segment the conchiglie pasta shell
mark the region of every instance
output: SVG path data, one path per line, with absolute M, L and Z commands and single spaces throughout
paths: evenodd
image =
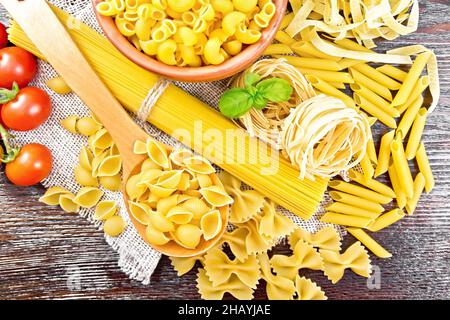
M 69 193 L 71 192 L 64 188 L 60 187 L 50 187 L 40 199 L 39 197 L 39 201 L 45 204 L 52 206 L 56 206 L 60 204 L 60 197 L 65 194 L 71 194 Z
M 217 210 L 215 210 L 210 212 L 203 215 L 200 222 L 201 229 L 205 240 L 209 240 L 212 239 L 218 235 L 221 230 L 222 226 L 222 221 L 220 212 Z
M 177 189 L 179 184 L 180 184 L 181 178 L 183 171 L 181 170 L 173 170 L 171 171 L 167 171 L 161 174 L 158 178 L 157 185 L 164 188 L 169 189 Z
M 150 225 L 154 227 L 156 229 L 161 232 L 170 232 L 175 230 L 174 224 L 161 213 L 159 212 L 151 212 L 148 216 L 149 221 Z
M 170 209 L 166 216 L 172 222 L 180 225 L 187 224 L 193 219 L 194 214 L 185 208 L 181 206 L 177 206 L 171 209 Z
M 146 141 L 147 147 L 147 152 L 150 159 L 151 159 L 157 164 L 161 167 L 165 168 L 166 169 L 170 168 L 170 161 L 168 156 L 166 147 L 162 144 L 150 138 Z
M 213 186 L 213 182 L 210 176 L 208 175 L 203 174 L 199 174 L 198 173 L 197 178 L 199 184 L 199 188 L 207 188 Z
M 178 190 L 181 191 L 185 191 L 189 188 L 190 184 L 190 178 L 191 178 L 190 174 L 183 172 L 181 176 L 180 181 L 177 187 Z
M 215 207 L 220 207 L 228 205 L 233 203 L 233 199 L 226 193 L 224 189 L 218 186 L 211 186 L 213 187 L 204 188 L 200 190 L 201 195 L 203 196 L 208 203 Z
M 137 220 L 140 224 L 144 225 L 148 225 L 149 223 L 149 215 L 151 211 L 150 207 L 145 204 L 136 202 L 128 201 L 129 210 L 130 214 L 135 218 L 133 219 Z
M 179 195 L 176 194 L 169 197 L 160 199 L 157 203 L 157 211 L 165 215 L 166 214 L 168 213 L 170 209 L 174 208 L 178 203 L 178 199 Z
M 118 215 L 115 215 L 106 220 L 106 221 L 103 227 L 104 232 L 109 236 L 113 237 L 117 237 L 121 234 L 122 234 L 126 227 L 126 224 L 122 217 Z
M 135 154 L 139 154 L 139 155 L 143 154 L 147 154 L 147 147 L 146 143 L 140 140 L 137 140 L 134 144 L 133 151 Z
M 92 143 L 93 148 L 103 149 L 104 150 L 111 147 L 113 145 L 113 141 L 111 136 L 107 131 L 106 129 L 101 129 L 95 133 Z
M 174 164 L 179 167 L 184 167 L 184 160 L 189 158 L 193 156 L 193 154 L 190 150 L 184 149 L 179 149 L 172 152 L 169 157 L 173 164 Z
M 99 177 L 100 183 L 105 189 L 116 192 L 120 190 L 122 183 L 122 179 L 120 174 L 118 175 L 106 177 Z
M 200 156 L 193 156 L 195 157 L 188 158 L 183 161 L 183 163 L 189 171 L 199 174 L 203 174 L 207 175 L 210 174 L 215 173 L 215 169 L 214 168 L 209 161 L 204 158 Z
M 91 208 L 95 206 L 99 201 L 102 196 L 103 196 L 104 192 L 97 188 L 93 187 L 84 187 L 79 190 L 79 191 L 73 200 L 73 202 L 79 205 L 84 208 Z
M 72 115 L 60 121 L 61 126 L 66 130 L 71 133 L 76 134 L 78 133 L 76 128 L 76 124 L 78 119 L 78 116 L 74 115 Z
M 149 185 L 150 193 L 154 195 L 159 198 L 165 198 L 170 196 L 177 190 L 174 188 L 170 189 L 161 187 L 156 185 Z
M 201 240 L 202 232 L 200 228 L 194 225 L 188 224 L 183 224 L 185 225 L 180 225 L 173 234 L 173 237 L 176 242 L 182 246 L 189 249 L 195 249 L 199 244 Z
M 87 170 L 92 171 L 92 162 L 94 157 L 92 153 L 88 148 L 84 147 L 83 147 L 80 152 L 79 157 L 79 165 L 86 169 Z
M 116 144 L 114 142 L 113 144 L 109 149 L 109 155 L 112 156 L 116 156 L 120 155 L 120 153 Z
M 151 159 L 149 158 L 144 161 L 141 166 L 141 172 L 144 172 L 153 169 L 157 169 L 161 170 L 162 168 L 161 166 L 156 163 Z
M 109 201 L 103 201 L 99 202 L 95 209 L 94 218 L 99 221 L 103 221 L 108 219 L 116 214 L 117 210 L 117 204 L 115 201 L 111 201 L 107 200 Z
M 211 208 L 202 200 L 198 198 L 191 198 L 183 203 L 182 206 L 194 214 L 194 219 L 199 219 L 205 214 L 210 211 L 211 211 Z
M 105 157 L 98 167 L 97 171 L 97 175 L 100 176 L 114 176 L 118 174 L 121 170 L 122 166 L 122 161 L 121 157 L 117 155 L 118 156 L 109 156 Z
M 85 136 L 90 136 L 94 134 L 102 128 L 103 127 L 96 122 L 96 121 L 91 118 L 87 117 L 83 117 L 78 120 L 76 124 L 76 128 L 78 132 L 79 133 Z
M 92 176 L 97 177 L 98 177 L 98 170 L 100 166 L 103 161 L 108 155 L 108 151 L 107 150 L 103 150 L 99 155 L 95 155 L 93 160 L 92 161 L 91 165 L 92 167 Z
M 156 184 L 157 180 L 163 172 L 159 169 L 149 169 L 145 171 L 141 171 L 139 185 L 149 185 Z
M 127 182 L 126 183 L 126 192 L 128 196 L 131 200 L 135 200 L 142 196 L 146 191 L 147 189 L 145 185 L 143 186 L 139 185 L 140 180 L 142 175 L 138 174 L 129 178 Z
M 151 226 L 148 226 L 145 233 L 146 239 L 150 244 L 160 246 L 165 244 L 169 242 L 170 240 L 164 233 L 157 230 Z
M 99 185 L 98 180 L 97 178 L 92 176 L 92 172 L 86 169 L 80 165 L 77 165 L 74 170 L 74 175 L 76 182 L 82 186 L 87 187 L 98 187 Z
M 75 213 L 79 212 L 81 206 L 74 202 L 75 195 L 71 194 L 64 194 L 60 196 L 59 200 L 59 204 L 60 206 L 65 212 L 70 213 Z

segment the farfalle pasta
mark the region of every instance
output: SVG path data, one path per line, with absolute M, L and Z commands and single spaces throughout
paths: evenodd
M 255 256 L 250 256 L 242 262 L 236 259 L 231 261 L 226 254 L 221 250 L 216 248 L 208 251 L 204 258 L 204 268 L 208 277 L 214 286 L 217 286 L 227 282 L 233 274 L 237 276 L 237 278 L 250 288 L 255 289 L 260 277 L 259 265 Z
M 140 154 L 145 154 L 149 157 L 144 161 L 139 172 L 128 179 L 125 189 L 129 199 L 128 207 L 133 218 L 140 224 L 146 226 L 145 238 L 152 246 L 163 246 L 172 241 L 187 249 L 194 249 L 204 242 L 218 237 L 225 229 L 223 211 L 225 207 L 233 203 L 233 199 L 228 195 L 218 179 L 213 178 L 214 168 L 206 159 L 193 155 L 191 151 L 183 150 L 169 151 L 166 146 L 150 138 L 146 141 L 136 141 L 134 151 Z
M 328 300 L 325 294 L 320 287 L 309 279 L 297 275 L 295 280 L 296 296 L 296 300 Z
M 248 233 L 245 240 L 246 244 L 247 252 L 250 255 L 252 255 L 265 252 L 274 246 L 277 239 L 274 239 L 270 237 L 263 235 L 259 232 L 260 228 L 260 223 L 261 217 L 258 216 L 251 219 L 243 224 L 236 224 L 236 226 L 247 229 Z
M 221 300 L 225 293 L 229 293 L 237 299 L 242 300 L 249 300 L 253 299 L 254 290 L 243 283 L 237 276 L 233 274 L 228 280 L 228 281 L 217 286 L 213 286 L 213 285 L 206 274 L 206 272 L 203 268 L 199 270 L 197 277 L 197 287 L 202 299 L 209 300 Z
M 371 273 L 371 262 L 367 252 L 360 242 L 356 242 L 343 253 L 327 250 L 320 250 L 320 254 L 323 260 L 324 266 L 324 273 L 333 284 L 337 283 L 343 276 L 346 269 L 350 269 L 357 274 L 364 277 L 369 277 Z
M 232 253 L 238 260 L 242 262 L 246 260 L 249 255 L 247 248 L 246 241 L 249 234 L 249 230 L 243 227 L 239 227 L 234 230 L 230 232 L 225 232 L 221 240 L 222 244 L 227 243 Z
M 199 261 L 203 263 L 203 254 L 202 256 L 186 257 L 187 258 L 181 257 L 169 257 L 170 261 L 171 259 L 171 264 L 175 270 L 176 270 L 179 277 L 183 276 L 184 275 L 193 269 L 197 261 Z
M 274 275 L 271 270 L 270 262 L 267 253 L 263 253 L 258 255 L 258 260 L 260 265 L 261 271 L 261 276 L 266 282 L 266 291 L 267 295 L 270 300 L 291 300 L 296 292 L 296 288 L 293 281 L 280 275 Z
M 222 172 L 220 176 L 221 181 L 224 185 L 226 191 L 233 197 L 234 201 L 233 205 L 231 206 L 230 221 L 232 223 L 242 223 L 247 221 L 259 213 L 263 207 L 265 200 L 264 196 L 258 192 L 254 190 L 241 190 L 241 181 L 226 172 Z
M 296 228 L 288 237 L 289 243 L 291 250 L 295 250 L 294 249 L 297 243 L 301 240 L 307 243 L 316 248 L 321 249 L 339 252 L 341 247 L 341 238 L 339 234 L 335 228 L 331 226 L 322 228 L 315 233 L 311 233 L 307 231 L 300 227 Z
M 276 209 L 276 204 L 270 201 L 266 201 L 263 207 L 260 220 L 259 231 L 262 235 L 275 239 L 289 234 L 297 227 L 290 218 L 279 213 Z
M 295 246 L 293 250 L 293 254 L 291 256 L 279 255 L 275 255 L 270 259 L 270 263 L 275 273 L 291 280 L 294 280 L 299 270 L 303 269 L 320 270 L 324 270 L 324 265 L 321 256 L 317 250 L 313 247 L 307 243 L 300 239 Z

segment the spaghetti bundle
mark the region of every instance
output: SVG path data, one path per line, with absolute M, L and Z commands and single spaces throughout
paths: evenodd
M 283 150 L 291 161 L 300 171 L 300 178 L 329 177 L 337 175 L 340 171 L 345 171 L 357 165 L 365 155 L 365 151 L 368 140 L 371 139 L 370 127 L 366 117 L 353 109 L 346 106 L 341 100 L 321 94 L 302 103 L 290 113 L 285 120 L 281 136 Z
M 292 108 L 296 107 L 302 102 L 316 95 L 312 87 L 302 74 L 298 70 L 294 68 L 284 59 L 264 59 L 257 62 L 248 69 L 247 72 L 258 74 L 261 78 L 274 77 L 287 80 L 294 90 L 292 97 L 289 101 L 276 103 L 269 102 L 266 108 L 260 110 L 253 108 L 238 120 L 238 124 L 242 125 L 249 133 L 251 136 L 255 136 L 268 143 L 278 150 L 282 149 L 281 148 L 280 132 L 284 120 L 289 114 Z M 241 73 L 236 79 L 234 83 L 234 87 L 245 87 L 244 83 L 245 73 Z
M 184 133 L 182 142 L 272 200 L 304 219 L 308 219 L 316 212 L 327 186 L 327 179 L 305 180 L 297 179 L 298 171 L 290 165 L 288 161 L 279 156 L 278 152 L 260 152 L 262 148 L 268 148 L 263 144 L 254 148 L 257 142 L 216 111 L 174 85 L 170 85 L 161 96 L 147 119 L 151 123 L 161 130 L 169 134 Z M 77 25 L 77 28 L 68 28 L 69 33 L 95 71 L 125 108 L 134 113 L 138 111 L 147 94 L 158 81 L 158 76 L 144 70 L 127 59 L 106 39 L 91 28 L 80 22 L 61 10 L 54 8 L 55 12 L 65 25 Z M 11 42 L 31 52 L 40 58 L 44 58 L 19 26 L 13 22 L 9 30 Z M 208 132 L 219 132 L 224 140 L 212 139 Z M 230 139 L 242 138 L 240 142 L 230 141 L 227 132 L 237 133 Z M 273 164 L 278 166 L 272 169 Z M 202 126 L 198 126 L 200 120 Z

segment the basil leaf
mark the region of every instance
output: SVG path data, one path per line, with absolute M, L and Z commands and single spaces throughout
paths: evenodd
M 257 83 L 261 80 L 261 76 L 259 74 L 251 73 L 246 73 L 244 79 L 244 83 L 246 88 L 251 87 Z
M 238 118 L 245 114 L 253 105 L 253 99 L 252 95 L 247 92 L 247 90 L 240 88 L 234 88 L 225 92 L 222 96 L 219 102 L 219 107 L 221 112 L 226 116 L 233 119 Z
M 261 95 L 262 94 L 257 93 L 254 97 L 253 107 L 256 109 L 260 110 L 264 109 L 267 105 L 268 100 Z
M 277 78 L 272 78 L 261 81 L 256 86 L 257 90 L 258 88 L 258 93 L 268 100 L 272 102 L 283 102 L 288 101 L 291 97 L 293 90 L 289 82 L 283 79 Z

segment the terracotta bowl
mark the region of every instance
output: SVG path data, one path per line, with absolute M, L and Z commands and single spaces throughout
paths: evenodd
M 106 17 L 101 15 L 95 10 L 96 17 L 105 34 L 115 47 L 131 60 L 142 67 L 152 72 L 174 80 L 189 82 L 203 82 L 219 80 L 232 76 L 246 69 L 261 56 L 264 51 L 272 42 L 283 18 L 287 7 L 288 0 L 272 0 L 277 7 L 276 13 L 270 24 L 262 33 L 261 39 L 256 43 L 247 47 L 239 54 L 233 57 L 221 64 L 216 66 L 192 67 L 184 67 L 170 66 L 162 63 L 138 50 L 120 33 L 111 17 Z M 92 0 L 94 6 L 103 0 Z

